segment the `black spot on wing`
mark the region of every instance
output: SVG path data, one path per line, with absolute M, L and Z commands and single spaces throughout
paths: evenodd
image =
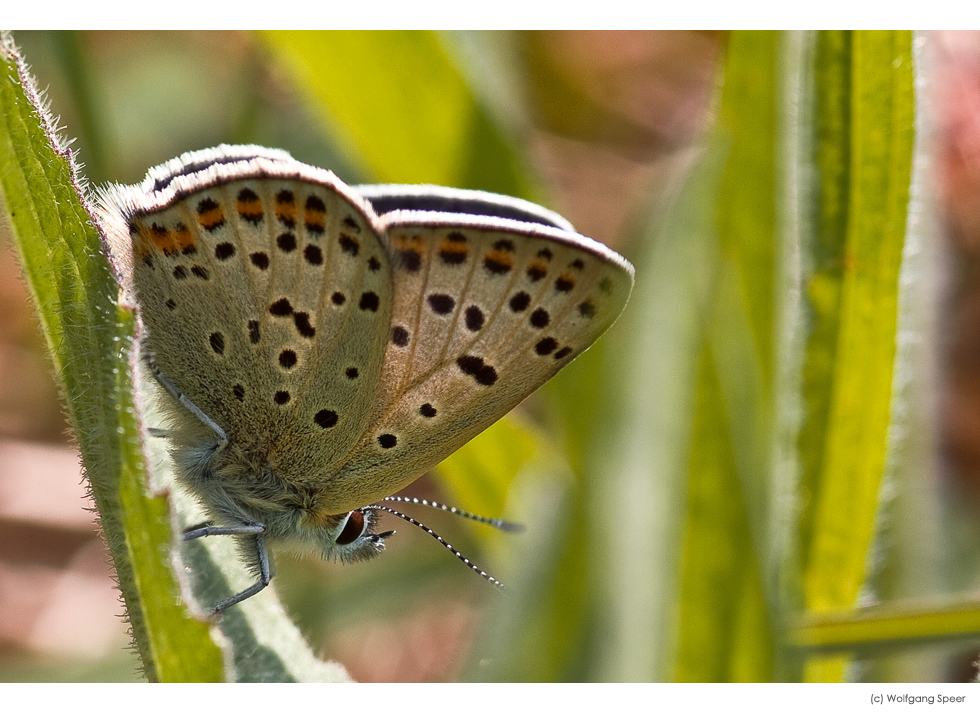
M 557 348 L 558 344 L 554 338 L 550 337 L 546 337 L 538 342 L 535 346 L 535 350 L 538 355 L 545 356 L 551 354 Z
M 298 312 L 293 315 L 294 319 L 294 324 L 299 334 L 308 339 L 312 339 L 315 335 L 315 328 L 311 325 L 309 314 L 305 312 Z
M 355 257 L 358 255 L 360 248 L 359 242 L 353 237 L 347 234 L 342 233 L 339 239 L 339 243 L 343 252 Z
M 278 359 L 279 363 L 282 368 L 287 370 L 291 369 L 296 365 L 298 358 L 295 351 L 289 349 L 285 349 L 280 352 Z
M 236 251 L 234 244 L 227 242 L 219 243 L 215 248 L 215 256 L 218 260 L 225 261 L 234 256 Z
M 451 295 L 439 293 L 428 295 L 427 300 L 433 312 L 440 315 L 447 315 L 451 313 L 455 307 L 455 301 Z
M 305 247 L 303 252 L 304 258 L 309 265 L 320 266 L 323 262 L 323 255 L 321 250 L 318 246 L 310 244 Z
M 338 416 L 336 412 L 328 409 L 324 409 L 317 412 L 314 416 L 314 422 L 319 426 L 324 429 L 330 428 L 336 425 L 338 421 Z
M 521 291 L 514 295 L 509 302 L 510 309 L 515 313 L 524 311 L 529 305 L 531 301 L 531 297 L 527 292 Z
M 362 294 L 359 305 L 360 310 L 376 312 L 380 305 L 380 298 L 376 293 L 368 291 Z
M 421 253 L 413 249 L 396 250 L 393 257 L 393 267 L 404 269 L 409 272 L 416 272 L 420 270 L 422 262 L 422 257 Z
M 276 240 L 276 243 L 280 250 L 286 253 L 293 252 L 297 247 L 297 241 L 295 235 L 290 232 L 286 232 L 279 235 Z
M 392 328 L 391 337 L 392 343 L 399 347 L 404 347 L 408 345 L 410 339 L 410 335 L 408 331 L 404 326 L 397 325 Z
M 287 316 L 293 313 L 293 308 L 288 298 L 280 298 L 280 299 L 272 303 L 269 308 L 269 314 L 280 317 Z
M 490 365 L 485 363 L 481 357 L 470 355 L 459 356 L 456 362 L 459 369 L 465 374 L 472 377 L 479 384 L 486 386 L 491 386 L 497 381 L 498 375 L 495 369 Z
M 538 308 L 533 311 L 530 317 L 530 324 L 537 329 L 542 329 L 550 324 L 550 314 L 544 308 Z
M 578 310 L 581 316 L 590 319 L 596 314 L 596 305 L 590 300 L 586 300 L 579 304 Z
M 465 323 L 468 330 L 472 332 L 478 331 L 483 327 L 485 320 L 485 316 L 481 309 L 475 305 L 470 305 L 465 311 Z

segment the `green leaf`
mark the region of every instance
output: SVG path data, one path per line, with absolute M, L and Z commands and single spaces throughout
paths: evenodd
M 814 51 L 814 91 L 813 160 L 818 169 L 812 209 L 813 270 L 804 283 L 813 328 L 804 355 L 804 398 L 807 420 L 800 436 L 802 487 L 809 495 L 800 524 L 803 600 L 808 611 L 818 613 L 853 608 L 867 576 L 887 456 L 892 413 L 900 276 L 907 221 L 914 141 L 914 101 L 911 32 L 827 32 L 818 34 Z M 813 663 L 806 674 L 810 680 L 838 680 L 843 674 L 844 659 Z
M 459 449 L 437 466 L 441 481 L 452 494 L 460 507 L 474 512 L 496 514 L 505 512 L 507 494 L 521 470 L 547 458 L 544 453 L 551 452 L 544 435 L 518 417 L 512 416 L 501 420 Z M 482 527 L 478 532 L 488 535 L 494 531 Z
M 3 49 L 9 77 L 2 89 L 3 187 L 10 223 L 62 384 L 83 460 L 116 569 L 135 640 L 148 679 L 162 681 L 218 681 L 226 677 L 241 681 L 345 681 L 350 679 L 339 665 L 319 662 L 274 597 L 256 598 L 223 615 L 218 622 L 227 643 L 225 656 L 215 643 L 209 624 L 193 619 L 181 601 L 182 594 L 193 596 L 198 613 L 253 582 L 230 542 L 194 542 L 180 549 L 181 564 L 190 570 L 187 583 L 179 589 L 169 555 L 172 543 L 171 522 L 184 526 L 205 519 L 184 493 L 174 492 L 169 505 L 176 505 L 173 522 L 166 497 L 148 493 L 145 463 L 152 462 L 157 491 L 170 488 L 171 466 L 161 444 L 141 437 L 140 421 L 157 426 L 154 385 L 141 379 L 135 391 L 131 376 L 140 371 L 133 339 L 135 319 L 131 308 L 116 305 L 118 289 L 91 216 L 92 207 L 78 185 L 70 153 L 61 148 L 45 112 L 40 110 L 36 90 L 8 37 Z
M 910 34 L 906 33 L 817 33 L 813 51 L 794 47 L 795 36 L 772 33 L 733 33 L 729 38 L 714 150 L 725 155 L 715 206 L 716 262 L 706 264 L 705 350 L 700 359 L 678 624 L 676 676 L 683 680 L 841 679 L 847 659 L 825 660 L 800 670 L 796 653 L 785 646 L 786 628 L 798 607 L 819 611 L 854 606 L 866 578 L 886 457 L 891 416 L 900 267 L 907 219 L 914 123 Z M 803 401 L 805 420 L 796 442 L 801 470 L 800 482 L 795 482 L 791 442 L 793 404 Z M 790 531 L 797 499 L 805 503 L 797 535 Z M 795 280 L 803 280 L 803 309 L 794 304 Z M 802 395 L 795 381 L 796 363 L 802 364 Z M 811 190 L 805 181 L 813 174 L 818 184 Z M 791 113 L 801 102 L 807 111 Z
M 149 680 L 172 681 L 218 680 L 222 672 L 221 656 L 205 625 L 189 618 L 179 602 L 178 590 L 167 555 L 171 538 L 166 500 L 148 493 L 140 444 L 140 434 L 130 377 L 135 319 L 130 309 L 116 305 L 117 287 L 81 190 L 71 154 L 57 137 L 51 120 L 38 98 L 37 89 L 9 36 L 4 36 L 0 54 L 6 70 L 0 85 L 0 180 L 4 201 L 4 218 L 9 225 L 63 391 L 85 469 L 115 567 L 144 671 Z
M 571 460 L 581 475 L 595 544 L 588 565 L 593 594 L 570 625 L 602 631 L 588 669 L 595 677 L 702 681 L 841 679 L 845 658 L 805 669 L 793 641 L 797 613 L 820 597 L 847 590 L 836 606 L 853 607 L 867 572 L 888 445 L 902 252 L 911 172 L 913 109 L 910 34 L 844 36 L 865 58 L 847 69 L 857 90 L 827 84 L 835 64 L 825 51 L 837 36 L 739 32 L 729 35 L 716 125 L 700 164 L 658 231 L 649 257 L 637 260 L 638 287 L 624 319 L 630 326 L 613 349 L 625 359 L 604 364 L 560 400 Z M 842 104 L 878 112 L 865 117 L 866 125 L 833 129 Z M 623 503 L 652 518 L 632 517 L 626 553 L 620 513 Z M 838 301 L 826 300 L 827 274 L 839 274 Z M 602 402 L 607 392 L 620 413 L 579 407 Z M 802 401 L 807 417 L 801 430 L 794 415 Z M 814 191 L 804 181 L 813 174 L 820 183 Z M 800 525 L 797 502 L 807 503 Z M 810 37 L 822 51 L 808 51 Z
M 891 648 L 933 642 L 946 642 L 957 639 L 976 640 L 980 637 L 980 605 L 973 596 L 965 600 L 956 599 L 928 602 L 902 602 L 821 614 L 809 614 L 794 628 L 792 640 L 795 645 L 813 652 L 861 654 L 866 656 L 882 652 Z
M 714 147 L 723 162 L 706 237 L 714 255 L 704 266 L 702 325 L 704 341 L 698 354 L 687 492 L 686 517 L 681 554 L 677 647 L 674 677 L 683 681 L 769 680 L 778 677 L 774 660 L 774 614 L 766 574 L 771 554 L 766 542 L 770 517 L 767 499 L 773 431 L 774 360 L 779 242 L 777 227 L 777 128 L 780 118 L 780 34 L 769 32 L 735 32 L 729 39 Z
M 436 32 L 398 31 L 394 32 L 268 32 L 263 35 L 274 58 L 292 78 L 298 90 L 305 94 L 323 121 L 349 147 L 351 163 L 360 164 L 373 181 L 397 183 L 425 183 L 486 190 L 526 197 L 533 191 L 513 143 L 478 100 Z

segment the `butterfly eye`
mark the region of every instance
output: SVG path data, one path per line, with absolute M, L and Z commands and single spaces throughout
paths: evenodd
M 334 540 L 337 545 L 347 545 L 353 543 L 364 534 L 367 528 L 366 520 L 363 513 L 359 509 L 349 513 L 339 533 Z
M 380 554 L 384 549 L 384 540 L 395 532 L 393 531 L 376 533 L 374 527 L 378 517 L 366 507 L 349 512 L 333 529 L 322 532 L 324 537 L 322 555 L 328 559 L 344 562 L 353 562 L 372 558 Z

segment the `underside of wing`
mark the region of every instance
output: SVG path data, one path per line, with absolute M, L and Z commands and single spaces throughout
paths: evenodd
M 375 215 L 347 187 L 322 170 L 311 178 L 301 164 L 283 159 L 282 163 L 209 164 L 206 177 L 183 170 L 160 190 L 124 212 L 131 241 L 132 284 L 147 332 L 145 341 L 160 372 L 226 432 L 233 443 L 294 485 L 320 481 L 345 460 L 367 426 L 380 375 L 390 319 L 391 285 L 387 256 L 378 234 Z
M 632 267 L 623 258 L 593 240 L 558 228 L 505 219 L 435 213 L 396 211 L 385 215 L 394 289 L 391 326 L 379 392 L 363 439 L 346 465 L 328 484 L 331 495 L 347 510 L 399 490 L 502 416 L 587 348 L 621 313 L 632 287 Z

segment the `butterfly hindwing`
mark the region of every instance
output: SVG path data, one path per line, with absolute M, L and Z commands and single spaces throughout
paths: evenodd
M 192 175 L 194 191 L 182 196 L 180 178 L 163 190 L 150 194 L 124 216 L 132 241 L 133 287 L 149 335 L 153 361 L 179 391 L 219 425 L 238 446 L 258 452 L 287 484 L 317 483 L 337 468 L 359 441 L 366 426 L 380 375 L 391 310 L 391 285 L 387 257 L 369 208 L 328 172 L 295 176 L 275 163 L 252 161 L 248 173 L 232 165 L 213 168 L 207 179 Z

